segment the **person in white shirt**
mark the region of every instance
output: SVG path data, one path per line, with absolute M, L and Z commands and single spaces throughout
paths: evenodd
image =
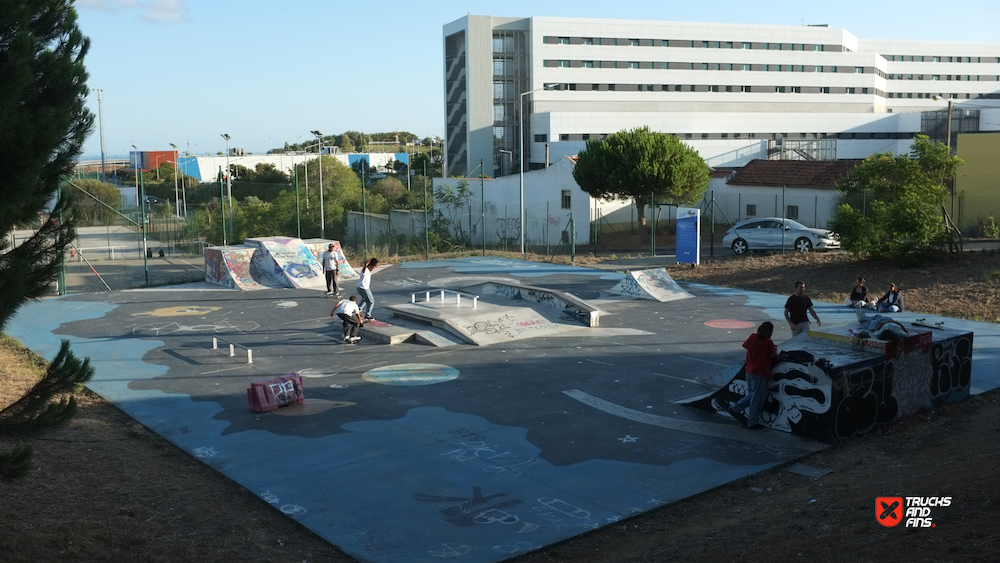
M 372 271 L 377 267 L 379 261 L 375 258 L 370 258 L 364 265 L 362 269 L 357 287 L 358 293 L 362 300 L 362 304 L 360 306 L 360 310 L 365 313 L 364 319 L 373 319 L 372 313 L 374 308 L 374 299 L 370 288 Z
M 347 299 L 342 299 L 331 312 L 330 317 L 337 316 L 343 321 L 343 342 L 354 343 L 362 338 L 356 335 L 364 322 L 357 304 L 355 295 Z
M 322 265 L 324 270 L 326 282 L 326 295 L 332 295 L 335 293 L 339 296 L 341 295 L 337 283 L 337 277 L 339 274 L 339 265 L 335 251 L 334 253 L 335 245 L 331 243 L 326 251 L 321 255 Z

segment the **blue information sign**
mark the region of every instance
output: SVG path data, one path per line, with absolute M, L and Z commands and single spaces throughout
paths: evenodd
M 700 264 L 700 210 L 696 208 L 677 208 L 676 233 L 676 257 L 677 263 Z

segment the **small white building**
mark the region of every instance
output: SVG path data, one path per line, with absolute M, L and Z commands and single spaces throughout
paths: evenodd
M 710 220 L 713 200 L 716 224 L 728 224 L 755 217 L 783 217 L 797 221 L 809 227 L 824 228 L 832 217 L 840 200 L 840 194 L 836 189 L 838 182 L 862 161 L 857 160 L 809 161 L 797 160 L 753 160 L 723 177 L 713 177 L 700 205 L 706 222 Z

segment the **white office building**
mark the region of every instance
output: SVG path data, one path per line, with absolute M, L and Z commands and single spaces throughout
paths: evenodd
M 949 105 L 952 111 L 952 145 L 958 133 L 1000 130 L 1000 43 L 907 41 L 859 39 L 843 28 L 824 26 L 779 26 L 540 17 L 508 18 L 469 15 L 443 26 L 447 175 L 469 173 L 482 159 L 493 164 L 493 176 L 516 173 L 522 159 L 527 170 L 540 168 L 560 157 L 579 153 L 587 140 L 642 126 L 677 136 L 698 150 L 711 166 L 738 166 L 759 158 L 856 159 L 877 152 L 907 153 L 914 134 L 926 134 L 944 142 Z

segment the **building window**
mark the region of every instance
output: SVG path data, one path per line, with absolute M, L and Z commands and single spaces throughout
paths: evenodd
M 678 92 L 682 91 L 682 86 L 680 85 L 676 85 L 675 84 L 674 91 Z
M 855 73 L 864 73 L 864 67 L 855 67 L 854 70 Z
M 830 88 L 828 87 L 820 87 L 820 93 L 829 94 L 830 92 Z
M 609 84 L 608 86 L 608 90 L 611 91 L 615 91 L 616 87 L 615 89 L 616 85 L 614 84 Z
M 846 93 L 849 94 L 855 94 L 856 92 L 854 87 L 847 87 L 846 89 Z
M 727 42 L 725 46 L 725 48 L 730 49 L 734 48 L 733 47 L 733 42 Z
M 567 134 L 560 134 L 560 141 L 569 141 L 569 135 Z
M 571 190 L 561 190 L 561 209 L 571 209 Z
M 639 67 L 639 63 L 637 62 L 629 62 L 628 64 L 628 68 L 633 69 L 638 69 Z
M 775 92 L 778 93 L 784 93 L 786 92 L 786 88 L 783 86 L 779 86 L 775 87 Z
M 628 45 L 631 46 L 639 46 L 639 40 L 635 39 L 629 39 L 628 41 Z
M 726 86 L 726 92 L 731 92 L 733 91 L 733 87 L 731 86 Z
M 814 51 L 824 51 L 824 45 L 814 45 Z
M 741 48 L 744 49 L 751 49 L 752 47 L 751 43 L 747 42 L 742 42 Z
M 668 47 L 669 45 L 669 40 L 664 39 L 664 40 L 661 41 L 661 46 L 664 47 Z
M 721 136 L 722 139 L 728 139 L 728 133 L 722 133 Z
M 660 68 L 663 69 L 668 69 L 669 67 L 669 63 L 667 62 L 661 62 L 660 65 L 661 65 Z
M 787 208 L 786 218 L 796 220 L 799 216 L 799 210 L 798 206 L 789 205 Z
M 746 216 L 751 217 L 756 216 L 756 205 L 754 204 L 747 204 L 746 207 Z
M 547 134 L 535 134 L 534 137 L 534 142 L 539 143 L 544 143 L 548 141 L 547 136 Z
M 702 133 L 701 136 L 702 139 L 707 139 L 709 138 L 709 134 L 705 133 Z
M 819 73 L 823 72 L 823 66 L 814 66 L 813 68 L 813 72 L 819 72 Z
M 719 87 L 717 85 L 713 85 L 708 87 L 709 90 L 707 91 L 713 92 L 717 92 L 719 91 Z
M 593 68 L 594 66 L 594 61 L 582 61 L 581 66 L 584 68 Z
M 751 92 L 751 86 L 742 86 L 741 88 L 741 92 Z
M 868 94 L 868 89 L 869 88 L 866 87 L 862 88 L 862 94 Z
M 559 67 L 564 68 L 568 68 L 570 65 L 568 60 L 560 60 L 559 63 Z
M 692 139 L 693 135 L 694 134 L 688 133 L 686 133 L 685 136 L 686 139 Z
M 742 63 L 741 68 L 743 71 L 749 71 L 752 69 L 752 65 L 750 64 L 743 64 Z
M 559 37 L 558 42 L 558 44 L 569 44 L 570 42 L 568 37 Z
M 701 68 L 701 70 L 708 70 L 709 68 L 709 64 L 707 63 L 702 63 Z
M 940 79 L 940 75 L 932 75 L 932 80 L 935 81 L 939 81 Z
M 583 38 L 580 42 L 584 45 L 593 45 L 594 43 L 594 39 L 592 38 Z
M 592 84 L 591 87 L 592 91 L 599 91 L 599 84 Z
M 790 92 L 793 93 L 801 93 L 801 87 L 790 87 Z
M 695 92 L 696 90 L 696 86 L 694 85 L 690 85 L 689 89 L 691 92 Z
M 702 41 L 702 48 L 709 48 L 709 42 L 707 41 Z

